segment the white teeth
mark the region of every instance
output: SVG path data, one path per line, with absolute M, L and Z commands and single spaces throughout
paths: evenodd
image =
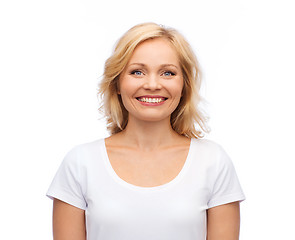
M 165 100 L 161 98 L 146 98 L 142 97 L 144 98 L 138 98 L 139 101 L 151 103 L 157 103 L 162 102 Z

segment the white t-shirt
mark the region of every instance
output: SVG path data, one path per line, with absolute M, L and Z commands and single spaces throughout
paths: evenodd
M 67 153 L 50 186 L 46 195 L 52 199 L 56 198 L 84 210 L 86 219 L 87 240 L 206 240 L 206 209 L 216 206 L 236 201 L 242 201 L 246 198 L 241 187 L 232 162 L 222 147 L 218 144 L 210 140 L 192 138 L 187 159 L 180 173 L 171 181 L 163 185 L 152 187 L 141 187 L 128 183 L 119 177 L 114 170 L 108 158 L 104 139 L 78 145 L 74 147 Z

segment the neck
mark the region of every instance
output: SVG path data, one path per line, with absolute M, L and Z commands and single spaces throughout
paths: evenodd
M 163 147 L 168 146 L 176 140 L 182 137 L 172 129 L 169 118 L 165 119 L 156 122 L 150 121 L 139 121 L 137 118 L 135 121 L 131 118 L 129 118 L 128 123 L 126 127 L 120 134 L 125 143 L 129 145 L 129 144 L 135 147 L 144 151 L 150 151 L 162 148 Z

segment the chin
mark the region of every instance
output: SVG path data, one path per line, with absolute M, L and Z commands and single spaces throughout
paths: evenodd
M 161 116 L 161 118 L 158 114 L 158 116 L 154 116 L 148 115 L 150 116 L 138 116 L 134 117 L 142 121 L 153 122 L 157 122 L 166 120 L 168 118 L 170 122 L 170 115 L 168 116 Z

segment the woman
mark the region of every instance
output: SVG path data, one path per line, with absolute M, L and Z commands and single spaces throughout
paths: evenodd
M 237 240 L 239 236 L 240 215 L 239 210 L 239 202 L 245 199 L 232 162 L 221 146 L 212 141 L 201 139 L 204 132 L 208 132 L 205 118 L 198 108 L 200 83 L 200 74 L 196 59 L 188 43 L 176 30 L 163 27 L 153 23 L 144 23 L 131 28 L 118 42 L 113 54 L 106 62 L 104 76 L 99 88 L 99 94 L 104 99 L 101 107 L 106 115 L 110 137 L 79 145 L 73 148 L 65 157 L 47 193 L 50 198 L 54 199 L 53 212 L 53 234 L 55 240 L 118 240 Z

